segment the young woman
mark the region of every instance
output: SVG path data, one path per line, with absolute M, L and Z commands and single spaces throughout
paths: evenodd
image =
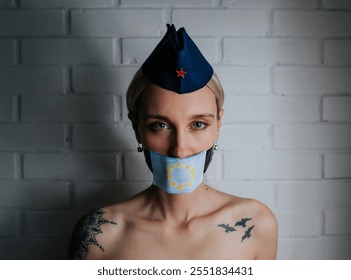
M 123 202 L 108 206 L 90 213 L 81 219 L 72 237 L 70 252 L 70 258 L 81 259 L 275 259 L 277 251 L 277 222 L 271 211 L 261 203 L 255 200 L 242 198 L 220 192 L 206 185 L 203 180 L 203 175 L 209 164 L 219 136 L 222 121 L 224 94 L 218 79 L 211 67 L 183 28 L 176 31 L 173 25 L 168 27 L 167 33 L 136 74 L 130 85 L 127 95 L 127 107 L 139 146 L 138 151 L 144 151 L 146 162 L 153 174 L 153 184 L 137 195 Z

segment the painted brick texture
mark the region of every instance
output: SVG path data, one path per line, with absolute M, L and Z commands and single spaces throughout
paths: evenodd
M 349 221 L 351 213 L 351 3 L 343 0 L 183 0 L 179 1 L 141 0 L 2 0 L 0 7 L 0 259 L 65 259 L 71 232 L 78 218 L 88 211 L 126 199 L 146 188 L 152 181 L 152 175 L 144 162 L 143 155 L 136 152 L 136 141 L 127 114 L 125 99 L 126 90 L 134 74 L 166 31 L 166 23 L 173 23 L 178 27 L 184 26 L 216 71 L 225 91 L 225 110 L 218 151 L 206 175 L 206 182 L 221 191 L 235 195 L 257 199 L 268 205 L 277 216 L 279 224 L 278 259 L 351 259 L 351 230 Z
M 162 30 L 162 25 L 159 23 L 163 21 L 163 11 L 159 9 L 152 10 L 148 9 L 137 9 L 125 10 L 120 9 L 116 10 L 87 10 L 82 12 L 80 11 L 72 11 L 71 17 L 72 30 L 72 34 L 78 36 L 105 36 L 109 37 L 120 36 L 146 36 L 144 35 L 153 36 L 158 35 Z
M 52 93 L 63 93 L 65 88 L 64 81 L 64 73 L 62 68 L 54 66 L 52 67 L 23 67 L 0 67 L 0 88 L 1 94 L 7 95 L 9 94 L 18 95 Z
M 340 11 L 287 11 L 284 10 L 280 11 L 275 11 L 273 17 L 273 34 L 280 36 L 307 37 L 347 37 L 351 35 L 351 21 L 350 12 Z
M 5 122 L 11 122 L 13 119 L 13 98 L 10 96 L 0 96 L 0 123 Z
M 28 40 L 23 40 L 21 46 L 22 60 L 23 64 L 31 64 L 38 65 L 43 64 L 62 65 L 93 64 L 112 64 L 114 61 L 114 45 L 113 40 L 109 39 L 30 39 Z M 83 48 L 85 51 L 81 52 Z
M 43 11 L 33 10 L 0 10 L 0 36 L 17 36 L 21 35 L 34 36 L 46 36 L 61 35 L 65 34 L 65 15 L 63 10 L 47 10 Z
M 14 62 L 15 55 L 15 51 L 14 40 L 6 39 L 0 39 L 0 65 L 12 65 Z

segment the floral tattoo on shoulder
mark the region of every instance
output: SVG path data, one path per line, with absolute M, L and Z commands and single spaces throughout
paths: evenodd
M 85 259 L 88 253 L 89 245 L 93 245 L 98 247 L 102 251 L 104 251 L 104 247 L 100 245 L 96 239 L 96 235 L 103 233 L 100 227 L 104 224 L 108 224 L 117 225 L 117 222 L 107 220 L 101 216 L 105 213 L 102 209 L 100 209 L 89 213 L 81 218 L 77 224 L 72 236 L 69 253 L 69 259 Z

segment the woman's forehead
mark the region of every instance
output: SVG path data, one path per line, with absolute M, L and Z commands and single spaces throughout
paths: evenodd
M 146 88 L 141 97 L 140 107 L 141 111 L 145 111 L 149 112 L 156 111 L 166 111 L 171 110 L 182 111 L 190 113 L 190 114 L 195 113 L 202 111 L 208 111 L 215 112 L 217 109 L 216 104 L 216 100 L 215 96 L 211 90 L 206 86 L 200 89 L 190 93 L 184 94 L 179 94 L 162 88 L 156 85 L 152 84 Z

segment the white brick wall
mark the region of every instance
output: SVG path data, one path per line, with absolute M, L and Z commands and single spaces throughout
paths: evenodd
M 85 209 L 85 212 L 92 209 L 96 209 L 104 205 L 108 205 L 122 200 L 126 197 L 136 194 L 141 191 L 145 188 L 145 182 L 137 182 L 134 180 L 130 182 L 123 181 L 119 181 L 117 185 L 116 182 L 108 182 L 104 181 L 98 182 L 83 182 L 79 181 L 75 183 L 74 190 L 72 197 L 72 204 L 73 208 L 78 209 Z
M 185 27 L 218 73 L 226 93 L 224 123 L 219 141 L 220 147 L 206 175 L 206 181 L 219 190 L 240 196 L 256 198 L 267 204 L 277 216 L 280 228 L 278 258 L 283 259 L 351 259 L 351 241 L 351 143 L 351 2 L 346 0 L 145 0 L 2 0 L 0 7 L 0 259 L 62 259 L 66 257 L 69 237 L 76 220 L 85 212 L 129 197 L 144 189 L 151 181 L 151 175 L 143 161 L 143 155 L 136 152 L 136 143 L 127 115 L 125 103 L 125 93 L 132 76 L 165 32 L 167 22 Z
M 347 222 L 349 220 L 350 214 L 350 210 L 334 210 L 330 211 L 326 211 L 325 216 L 325 233 L 328 235 L 350 235 L 351 233 L 351 224 Z
M 0 144 L 1 150 L 16 151 L 20 150 L 31 151 L 58 151 L 62 150 L 63 146 L 64 138 L 64 132 L 62 124 L 37 124 L 33 125 L 29 124 L 19 124 L 15 125 L 11 124 L 0 124 Z
M 314 0 L 222 0 L 223 2 L 223 6 L 232 7 L 258 7 L 267 8 L 265 7 L 274 8 L 314 8 L 315 2 Z
M 220 146 L 223 150 L 244 149 L 266 149 L 270 147 L 270 126 L 265 124 L 242 124 L 228 125 L 224 124 L 222 128 L 222 135 L 231 135 L 234 137 L 228 138 L 222 137 L 219 141 Z
M 328 40 L 330 41 L 325 41 L 324 46 L 324 60 L 326 64 L 335 65 L 350 65 L 351 63 L 351 59 L 348 53 L 351 47 L 351 41 L 349 40 Z
M 49 8 L 104 8 L 113 7 L 114 5 L 114 0 L 21 0 L 21 6 L 26 7 L 34 8 L 38 7 Z
M 11 0 L 4 0 L 0 2 L 0 7 L 3 8 L 8 7 L 12 7 L 13 5 L 13 1 Z
M 211 7 L 216 2 L 218 2 L 218 0 L 176 0 L 178 1 L 170 0 L 150 0 L 146 1 L 140 0 L 120 0 L 122 6 L 144 7 L 169 7 L 167 6 L 180 7 Z
M 20 222 L 18 212 L 9 210 L 5 210 L 0 212 L 0 224 L 5 225 L 10 225 L 8 226 L 2 226 L 0 229 L 0 234 L 1 236 L 10 237 L 17 236 Z
M 0 90 L 2 94 L 16 94 L 21 95 L 32 94 L 55 93 L 63 93 L 65 88 L 64 79 L 64 73 L 62 68 L 54 66 L 52 67 L 24 67 L 21 66 L 17 67 L 0 67 Z
M 0 152 L 0 179 L 9 179 L 14 178 L 14 155 L 7 153 Z
M 0 96 L 0 122 L 11 122 L 13 118 L 13 105 L 12 107 L 13 98 L 10 96 Z
M 298 210 L 296 211 L 282 211 L 277 213 L 277 219 L 281 229 L 280 234 L 281 237 L 315 237 L 319 236 L 322 228 L 323 219 L 322 215 L 320 211 L 306 210 L 302 211 Z
M 351 203 L 350 198 L 351 195 L 350 180 L 310 180 L 306 181 L 302 180 L 303 181 L 282 181 L 277 183 L 277 206 L 279 209 L 286 210 L 290 209 L 295 210 L 307 209 L 308 210 L 314 210 L 331 209 L 339 207 L 350 207 Z
M 267 15 L 264 10 L 254 9 L 250 10 L 246 9 L 237 10 L 233 9 L 220 9 L 175 9 L 172 13 L 173 22 L 178 26 L 187 26 L 187 29 L 191 34 L 205 36 L 213 35 L 220 36 L 264 36 L 268 24 Z
M 351 3 L 347 0 L 322 0 L 322 4 L 324 8 L 337 9 L 351 9 Z
M 351 12 L 335 11 L 297 11 L 279 10 L 273 12 L 273 34 L 279 36 L 306 37 L 346 37 L 351 36 Z
M 25 64 L 39 65 L 43 64 L 64 65 L 91 64 L 110 64 L 114 62 L 114 41 L 110 39 L 29 39 L 22 41 L 22 63 Z M 85 49 L 84 53 L 81 49 Z
M 325 121 L 346 122 L 350 122 L 351 120 L 351 98 L 349 97 L 326 97 L 324 98 L 323 99 L 323 120 Z
M 325 178 L 348 178 L 351 171 L 351 154 L 326 154 L 325 157 L 324 170 Z
M 242 64 L 259 65 L 283 63 L 286 64 L 318 64 L 320 57 L 320 50 L 318 42 L 314 40 L 292 39 L 262 38 L 224 38 L 224 62 L 232 64 Z
M 0 36 L 19 36 L 23 35 L 32 36 L 50 36 L 57 35 L 57 36 L 65 34 L 65 12 L 62 10 L 4 10 L 0 12 Z
M 317 98 L 306 97 L 274 96 L 256 96 L 252 97 L 234 96 L 228 95 L 230 96 L 226 96 L 226 108 L 230 108 L 230 110 L 226 110 L 225 115 L 225 121 L 228 122 L 286 122 L 301 122 L 305 121 L 314 122 L 320 120 L 320 100 Z
M 298 95 L 302 94 L 304 95 L 337 94 L 346 94 L 351 91 L 351 68 L 329 67 L 322 66 L 320 67 L 298 67 L 294 66 L 282 67 L 279 66 L 275 68 L 274 90 L 279 94 Z
M 217 65 L 213 68 L 221 78 L 221 82 L 223 87 L 225 91 L 229 93 L 244 94 L 266 94 L 270 92 L 270 72 L 268 67 L 262 66 L 256 66 L 243 67 L 227 65 L 223 66 L 221 65 Z M 254 84 L 252 80 L 253 76 L 255 80 Z
M 279 154 L 271 153 L 267 154 L 253 153 L 238 154 L 232 153 L 226 153 L 224 160 L 224 166 L 223 170 L 224 174 L 224 180 L 248 180 L 252 179 L 256 180 L 287 179 L 312 179 L 321 178 L 322 174 L 321 166 L 322 161 L 320 155 L 306 154 Z
M 24 179 L 44 179 L 61 180 L 59 179 L 68 180 L 115 180 L 117 171 L 117 159 L 115 155 L 111 154 L 73 154 L 69 155 L 63 154 L 27 154 L 24 158 L 23 165 Z
M 0 39 L 0 65 L 12 65 L 14 62 L 14 55 L 15 51 L 14 40 L 6 39 Z
M 116 125 L 110 124 L 77 124 L 73 126 L 73 149 L 78 150 L 108 150 L 112 151 L 121 150 L 119 151 L 128 150 L 135 150 L 135 139 L 133 130 L 130 126 L 124 127 Z
M 81 66 L 73 69 L 72 80 L 72 85 L 74 92 L 79 93 L 93 93 L 97 94 L 112 93 L 125 93 L 133 76 L 137 69 L 136 67 L 130 67 L 98 66 Z
M 0 200 L 0 208 L 23 208 L 44 209 L 52 207 L 55 208 L 65 208 L 69 206 L 69 184 L 64 182 L 40 181 L 21 181 L 23 180 L 12 181 L 6 180 L 8 181 L 1 181 L 0 184 L 1 195 Z
M 71 12 L 72 35 L 79 36 L 105 36 L 109 37 L 120 36 L 154 36 L 159 34 L 163 29 L 160 23 L 163 19 L 163 11 L 159 9 L 130 9 L 132 10 L 124 9 L 119 9 L 115 10 L 110 9 L 106 10 L 98 10 L 76 11 Z
M 105 122 L 109 122 L 114 121 L 116 114 L 114 103 L 114 98 L 112 95 L 92 96 L 62 96 L 57 95 L 35 96 L 31 95 L 22 97 L 21 102 L 22 108 L 21 113 L 21 117 L 24 122 Z
M 342 124 L 289 124 L 285 125 L 279 125 L 275 126 L 274 141 L 276 149 L 335 149 L 351 148 L 351 126 Z

